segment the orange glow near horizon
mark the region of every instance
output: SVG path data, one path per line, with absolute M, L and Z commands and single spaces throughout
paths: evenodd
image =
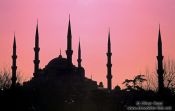
M 158 25 L 161 24 L 161 28 L 163 47 L 163 53 L 166 59 L 170 58 L 175 60 L 175 12 L 174 14 L 175 6 L 175 1 L 171 0 L 141 0 L 143 1 L 137 0 L 30 0 L 26 1 L 22 0 L 1 0 L 0 3 L 0 69 L 6 68 L 10 69 L 12 60 L 11 60 L 14 32 L 16 33 L 17 51 L 18 56 L 17 61 L 18 70 L 22 74 L 23 78 L 27 80 L 31 78 L 33 74 L 34 45 L 36 25 L 38 18 L 39 24 L 40 50 L 40 67 L 43 69 L 48 62 L 59 55 L 59 51 L 61 48 L 63 57 L 66 57 L 65 51 L 66 47 L 68 21 L 69 13 L 71 16 L 72 40 L 73 50 L 73 63 L 77 66 L 77 59 L 78 41 L 80 36 L 81 41 L 82 57 L 82 64 L 86 72 L 86 77 L 90 78 L 91 77 L 98 82 L 103 81 L 106 87 L 106 79 L 107 67 L 106 69 L 107 58 L 106 54 L 107 50 L 107 40 L 109 27 L 110 27 L 112 50 L 112 73 L 113 77 L 112 81 L 113 87 L 118 84 L 119 86 L 126 78 L 130 78 L 140 73 L 145 73 L 145 69 L 149 69 L 152 73 L 156 66 L 158 29 Z

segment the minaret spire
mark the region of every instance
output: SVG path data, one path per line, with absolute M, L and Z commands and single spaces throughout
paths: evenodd
M 163 76 L 164 72 L 163 65 L 163 61 L 162 46 L 161 34 L 160 29 L 160 24 L 159 26 L 158 41 L 158 54 L 157 59 L 158 63 L 158 67 L 157 71 L 158 75 L 158 92 L 162 93 L 164 88 L 164 81 Z
M 80 40 L 79 40 L 78 53 L 78 59 L 77 60 L 79 69 L 81 66 L 81 60 L 82 62 L 81 55 L 81 51 Z
M 17 68 L 16 61 L 17 57 L 16 52 L 16 44 L 15 33 L 14 35 L 14 40 L 13 45 L 13 49 L 12 62 L 12 68 L 11 66 L 12 70 L 12 76 L 11 81 L 12 79 L 12 83 L 11 87 L 14 88 L 16 86 L 16 82 L 17 78 L 16 73 Z
M 108 38 L 108 50 L 106 54 L 107 54 L 107 77 L 106 75 L 107 79 L 107 87 L 110 92 L 112 88 L 112 78 L 111 69 L 112 65 L 111 60 L 112 53 L 111 52 L 111 46 L 110 35 L 110 31 L 109 29 Z
M 67 39 L 67 48 L 66 52 L 67 56 L 68 64 L 70 67 L 72 64 L 72 56 L 73 52 L 72 47 L 72 38 L 71 27 L 70 18 L 70 14 L 69 17 L 69 21 L 68 26 Z
M 39 62 L 40 64 L 39 55 L 39 50 L 40 52 L 39 43 L 39 38 L 38 25 L 38 19 L 37 21 L 36 31 L 35 38 L 35 48 L 34 46 L 35 57 L 33 63 L 34 61 L 34 71 L 33 76 L 36 77 L 38 73 L 39 69 Z

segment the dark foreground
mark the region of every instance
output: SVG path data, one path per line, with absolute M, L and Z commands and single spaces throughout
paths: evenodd
M 39 89 L 32 88 L 25 86 L 19 86 L 14 89 L 1 90 L 0 93 L 0 111 L 117 111 L 138 110 L 165 110 L 175 110 L 175 95 L 170 91 L 166 91 L 162 94 L 158 94 L 152 91 L 138 90 L 132 90 L 128 91 L 124 90 L 116 89 L 110 92 L 104 89 L 99 89 L 87 92 L 86 92 L 82 90 L 69 90 L 62 92 L 64 91 L 54 89 L 54 87 L 46 88 L 42 88 L 42 90 L 37 90 Z

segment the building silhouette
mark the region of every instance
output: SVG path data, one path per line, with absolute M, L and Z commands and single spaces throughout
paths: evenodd
M 107 88 L 110 92 L 112 88 L 112 76 L 111 69 L 112 65 L 111 60 L 112 53 L 111 52 L 111 45 L 110 36 L 110 32 L 109 30 L 108 37 L 108 50 L 106 54 L 107 54 L 107 77 L 106 75 L 107 79 Z
M 164 88 L 164 81 L 163 76 L 164 72 L 163 65 L 163 60 L 162 47 L 162 43 L 161 36 L 160 27 L 159 25 L 158 39 L 158 57 L 157 55 L 158 67 L 157 71 L 158 77 L 158 92 L 162 93 Z
M 67 58 L 64 58 L 61 54 L 61 49 L 60 51 L 60 55 L 57 57 L 51 60 L 43 69 L 39 69 L 39 62 L 40 64 L 39 55 L 40 48 L 39 45 L 39 40 L 38 21 L 37 23 L 35 37 L 35 41 L 34 54 L 35 52 L 34 61 L 34 70 L 33 77 L 30 81 L 26 82 L 25 83 L 25 84 L 30 85 L 34 87 L 37 86 L 39 87 L 46 82 L 54 83 L 55 80 L 56 87 L 59 87 L 59 89 L 63 89 L 67 88 L 69 89 L 74 88 L 72 87 L 79 89 L 77 88 L 83 87 L 83 90 L 88 90 L 97 89 L 98 87 L 97 82 L 93 80 L 86 77 L 85 76 L 85 70 L 81 63 L 82 62 L 81 53 L 81 48 L 80 41 L 79 39 L 78 49 L 77 66 L 74 65 L 72 61 L 73 52 L 72 45 L 72 37 L 71 28 L 70 15 L 69 17 L 67 35 L 67 47 L 66 54 Z M 158 63 L 158 67 L 157 71 L 158 75 L 158 92 L 162 92 L 164 88 L 164 83 L 163 76 L 164 72 L 163 65 L 162 42 L 161 37 L 160 27 L 159 25 L 158 42 L 158 54 L 157 59 Z M 109 30 L 108 34 L 107 53 L 106 52 L 107 58 L 107 65 L 106 63 L 107 69 L 107 76 L 106 74 L 107 82 L 107 90 L 110 91 L 112 90 L 112 65 L 111 58 L 112 54 L 111 49 L 110 30 Z M 12 83 L 11 87 L 15 87 L 17 78 L 16 76 L 16 72 L 17 68 L 16 63 L 17 56 L 16 51 L 16 43 L 15 34 L 14 37 L 13 49 L 12 62 L 12 79 L 11 77 Z
M 98 86 L 96 81 L 90 79 L 86 77 L 85 76 L 85 71 L 81 63 L 82 62 L 81 53 L 81 49 L 80 42 L 79 40 L 78 49 L 77 66 L 72 63 L 72 57 L 73 53 L 72 44 L 72 40 L 71 27 L 70 16 L 69 18 L 67 36 L 67 48 L 66 52 L 67 58 L 64 58 L 61 54 L 61 49 L 60 51 L 60 55 L 50 61 L 43 69 L 39 69 L 39 39 L 38 24 L 37 24 L 35 40 L 35 49 L 34 47 L 35 54 L 34 67 L 35 65 L 34 75 L 32 79 L 24 84 L 27 86 L 32 87 L 41 91 L 43 90 L 43 93 L 45 90 L 43 89 L 50 89 L 50 87 L 52 87 L 53 93 L 59 92 L 60 93 L 64 93 L 68 95 L 70 95 L 74 93 L 78 90 L 81 92 L 88 91 L 92 90 L 97 89 Z M 49 92 L 45 91 L 48 93 L 51 93 Z
M 16 85 L 17 76 L 16 75 L 17 66 L 16 63 L 17 56 L 16 51 L 16 44 L 15 33 L 14 35 L 14 40 L 13 45 L 13 49 L 12 62 L 12 68 L 11 66 L 12 70 L 12 79 L 11 77 L 12 83 L 11 88 L 14 88 Z
M 92 80 L 92 74 L 90 79 L 85 76 L 86 75 L 85 70 L 82 64 L 82 56 L 80 40 L 77 46 L 78 53 L 77 62 L 77 67 L 72 61 L 73 52 L 72 45 L 71 23 L 69 18 L 68 24 L 67 39 L 67 45 L 66 56 L 68 57 L 63 57 L 60 49 L 60 54 L 56 57 L 51 60 L 43 69 L 39 69 L 39 62 L 40 64 L 39 55 L 39 39 L 38 22 L 36 28 L 35 41 L 34 54 L 35 52 L 34 63 L 34 71 L 33 76 L 30 80 L 23 83 L 23 85 L 16 85 L 17 76 L 16 75 L 17 66 L 16 63 L 17 58 L 16 49 L 16 40 L 14 35 L 13 47 L 12 64 L 12 83 L 11 88 L 15 88 L 15 90 L 0 90 L 0 97 L 3 97 L 1 101 L 2 106 L 1 111 L 4 107 L 7 111 L 9 109 L 23 111 L 127 111 L 129 106 L 138 107 L 137 102 L 140 101 L 152 101 L 154 102 L 166 100 L 165 103 L 167 106 L 170 105 L 174 106 L 174 96 L 160 95 L 152 91 L 146 91 L 139 86 L 129 87 L 127 88 L 131 90 L 121 90 L 119 86 L 117 86 L 112 90 L 112 62 L 111 58 L 112 54 L 111 48 L 110 29 L 108 33 L 107 52 L 107 63 L 106 65 L 107 69 L 107 73 L 106 77 L 107 81 L 107 87 L 106 89 L 101 81 L 98 86 L 96 81 Z M 158 90 L 161 94 L 164 90 L 163 77 L 164 72 L 163 65 L 162 42 L 161 37 L 160 27 L 159 26 L 158 41 L 158 56 L 157 54 L 158 67 L 157 71 L 158 75 Z M 143 75 L 138 75 L 137 79 L 144 81 L 144 78 L 138 78 Z M 131 80 L 125 79 L 128 81 L 135 81 L 135 79 Z M 134 88 L 137 87 L 137 89 Z

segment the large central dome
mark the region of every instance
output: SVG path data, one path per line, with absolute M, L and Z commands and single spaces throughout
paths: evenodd
M 66 63 L 68 63 L 66 58 L 62 58 L 61 54 L 60 56 L 55 58 L 50 61 L 46 67 L 46 69 L 65 69 L 66 68 L 68 64 Z
M 66 74 L 70 75 L 67 73 L 72 73 L 74 76 L 74 74 L 78 75 L 77 70 L 78 72 L 78 68 L 77 67 L 73 65 L 69 66 L 68 61 L 68 59 L 64 58 L 60 55 L 58 55 L 60 56 L 53 59 L 48 63 L 44 69 L 46 72 L 51 74 L 58 75 L 68 75 Z

